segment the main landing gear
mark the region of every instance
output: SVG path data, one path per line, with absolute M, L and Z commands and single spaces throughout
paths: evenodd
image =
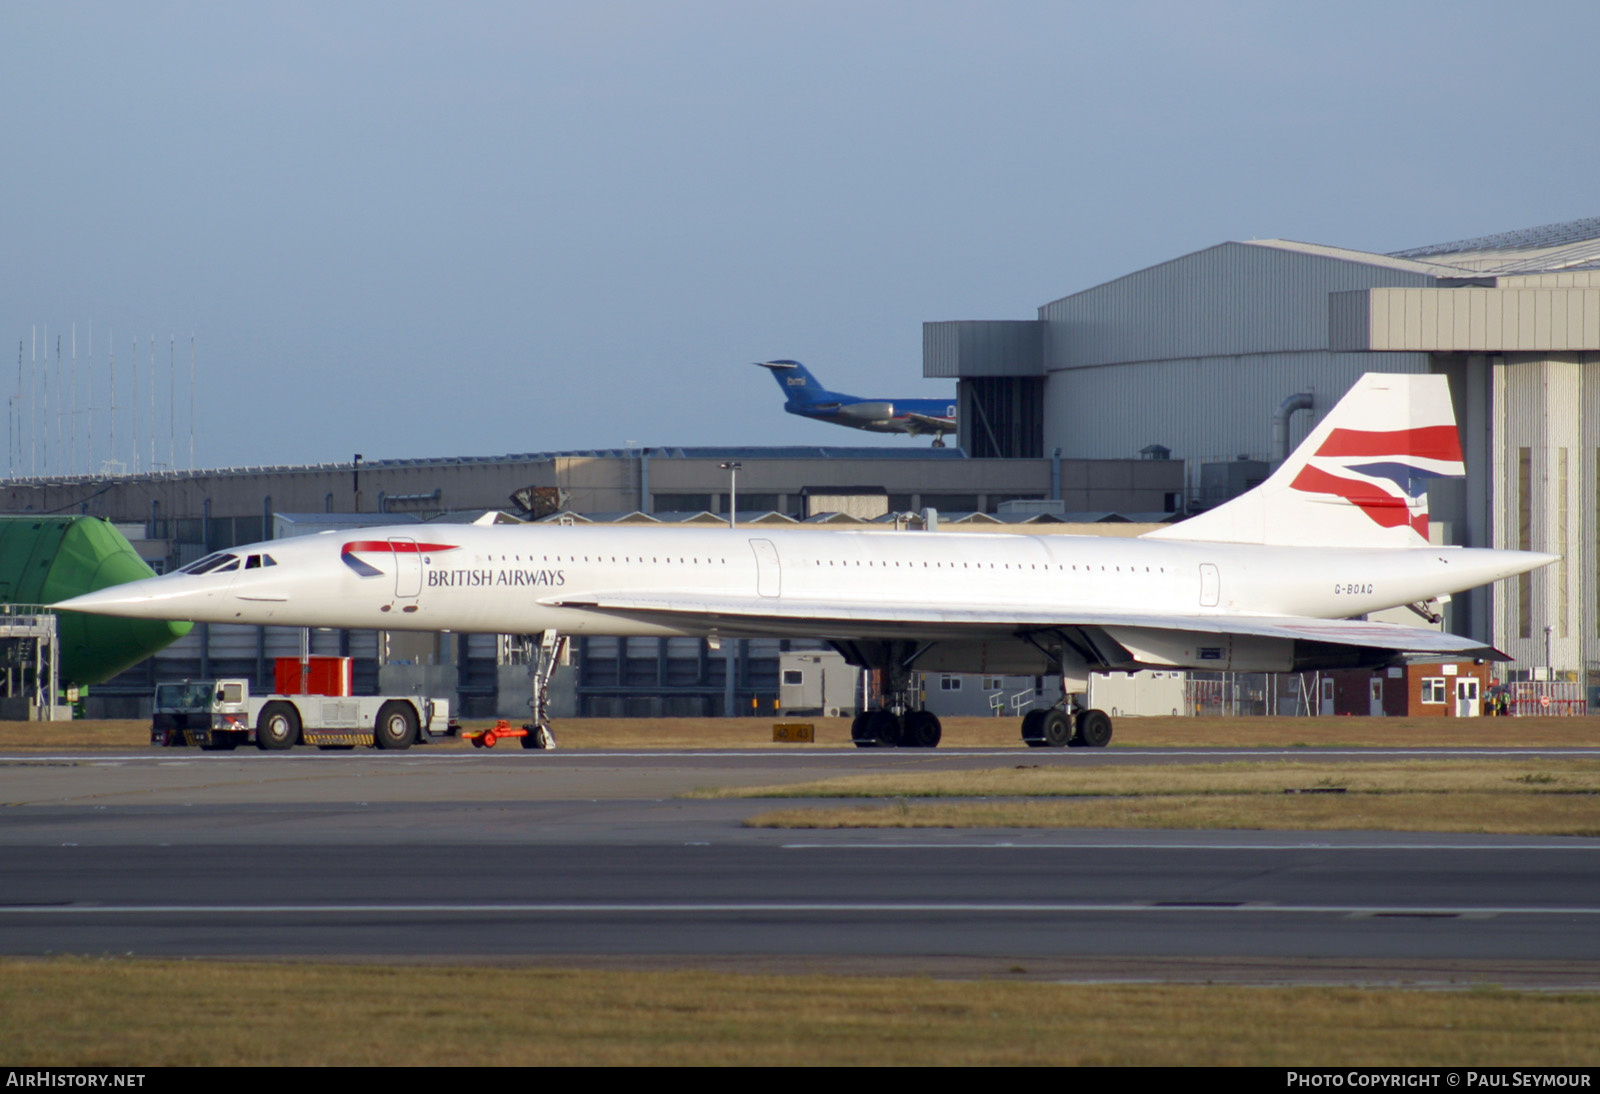
M 880 709 L 861 712 L 852 723 L 852 740 L 858 748 L 889 747 L 935 748 L 942 738 L 942 726 L 937 716 L 925 710 L 915 709 L 918 697 L 912 683 L 911 667 L 927 647 L 903 642 L 885 643 L 874 664 L 880 673 Z
M 852 742 L 859 748 L 901 747 L 934 748 L 941 742 L 942 729 L 938 716 L 921 708 L 920 689 L 913 685 L 912 667 L 936 643 L 898 641 L 833 643 L 850 664 L 875 674 L 876 708 L 858 713 L 851 725 Z M 1022 720 L 1021 735 L 1028 747 L 1106 747 L 1112 738 L 1112 721 L 1105 711 L 1078 707 L 1085 681 L 1086 658 L 1075 654 L 1064 669 L 1061 649 L 1038 648 L 1050 658 L 1061 677 L 1062 698 L 1055 708 L 1031 712 Z
M 936 715 L 924 710 L 908 711 L 902 715 L 886 709 L 859 713 L 852 722 L 851 731 L 852 740 L 858 748 L 885 747 L 937 748 L 942 736 L 942 725 Z
M 1028 747 L 1106 747 L 1112 738 L 1112 721 L 1105 712 L 1095 709 L 1082 709 L 1073 714 L 1058 708 L 1030 711 L 1021 722 L 1021 736 Z

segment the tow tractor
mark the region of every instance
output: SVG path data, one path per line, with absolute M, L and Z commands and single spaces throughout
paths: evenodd
M 151 743 L 163 747 L 194 745 L 209 751 L 226 751 L 251 742 L 263 751 L 284 750 L 304 742 L 325 749 L 349 749 L 358 745 L 397 750 L 460 731 L 450 718 L 448 700 L 431 698 L 418 694 L 362 696 L 348 695 L 349 658 L 316 658 L 322 662 L 347 662 L 317 676 L 335 679 L 332 687 L 324 682 L 314 693 L 306 664 L 297 658 L 279 658 L 277 666 L 277 692 L 265 695 L 252 694 L 249 680 L 229 678 L 181 681 L 156 685 Z M 301 679 L 303 689 L 290 694 L 284 680 Z

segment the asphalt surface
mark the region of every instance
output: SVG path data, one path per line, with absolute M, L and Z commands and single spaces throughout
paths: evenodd
M 857 772 L 1023 764 L 1195 762 L 1196 750 L 867 752 L 799 749 L 738 752 L 352 752 L 0 755 L 0 952 L 670 964 L 1109 979 L 1190 979 L 1600 987 L 1600 839 L 1356 833 L 975 830 L 814 832 L 747 829 L 740 822 L 772 801 L 688 801 L 673 796 L 698 786 L 775 784 Z M 1344 751 L 1202 750 L 1206 759 L 1349 760 Z M 1506 755 L 1503 750 L 1422 750 L 1430 757 Z M 1600 755 L 1600 750 L 1516 750 L 1515 755 Z M 1362 756 L 1418 755 L 1365 749 Z

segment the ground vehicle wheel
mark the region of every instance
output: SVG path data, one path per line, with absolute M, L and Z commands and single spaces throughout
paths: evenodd
M 1058 748 L 1067 746 L 1071 741 L 1074 730 L 1072 719 L 1063 711 L 1054 709 L 1044 713 L 1043 719 L 1040 725 L 1040 734 L 1046 747 Z
M 1111 740 L 1113 728 L 1111 719 L 1105 712 L 1097 709 L 1091 709 L 1080 712 L 1077 716 L 1074 734 L 1071 741 L 1072 745 L 1078 747 L 1105 747 Z
M 231 733 L 212 733 L 210 743 L 200 746 L 201 750 L 208 751 L 233 751 L 239 743 L 237 736 Z
M 419 724 L 417 715 L 411 704 L 401 701 L 389 701 L 380 708 L 374 730 L 374 740 L 377 748 L 389 750 L 403 750 L 409 748 L 418 738 Z
M 881 747 L 895 747 L 901 742 L 902 722 L 892 711 L 880 710 L 870 713 L 867 730 L 873 740 Z
M 496 733 L 492 730 L 485 732 L 479 739 L 480 747 L 492 748 L 498 740 Z
M 256 743 L 260 750 L 284 750 L 292 748 L 299 741 L 301 729 L 299 714 L 293 704 L 284 702 L 272 702 L 263 707 L 256 726 Z
M 322 744 L 317 746 L 319 750 L 328 751 L 342 751 L 353 750 L 354 745 L 338 744 Z
M 905 747 L 926 748 L 936 748 L 942 738 L 942 726 L 937 716 L 927 711 L 912 711 L 905 716 L 901 742 Z
M 1021 735 L 1027 747 L 1045 747 L 1047 742 L 1043 738 L 1041 727 L 1046 711 L 1033 710 L 1023 717 L 1021 727 Z

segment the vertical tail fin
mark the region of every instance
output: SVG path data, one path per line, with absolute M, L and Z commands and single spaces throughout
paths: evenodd
M 788 402 L 805 405 L 838 401 L 838 397 L 823 387 L 801 363 L 791 360 L 775 360 L 758 363 L 759 367 L 768 368 L 784 392 Z
M 1461 476 L 1464 464 L 1446 377 L 1433 375 L 1368 373 L 1364 374 L 1288 459 L 1262 485 L 1212 510 L 1149 534 L 1150 538 L 1313 546 L 1414 547 L 1428 544 L 1427 478 Z

